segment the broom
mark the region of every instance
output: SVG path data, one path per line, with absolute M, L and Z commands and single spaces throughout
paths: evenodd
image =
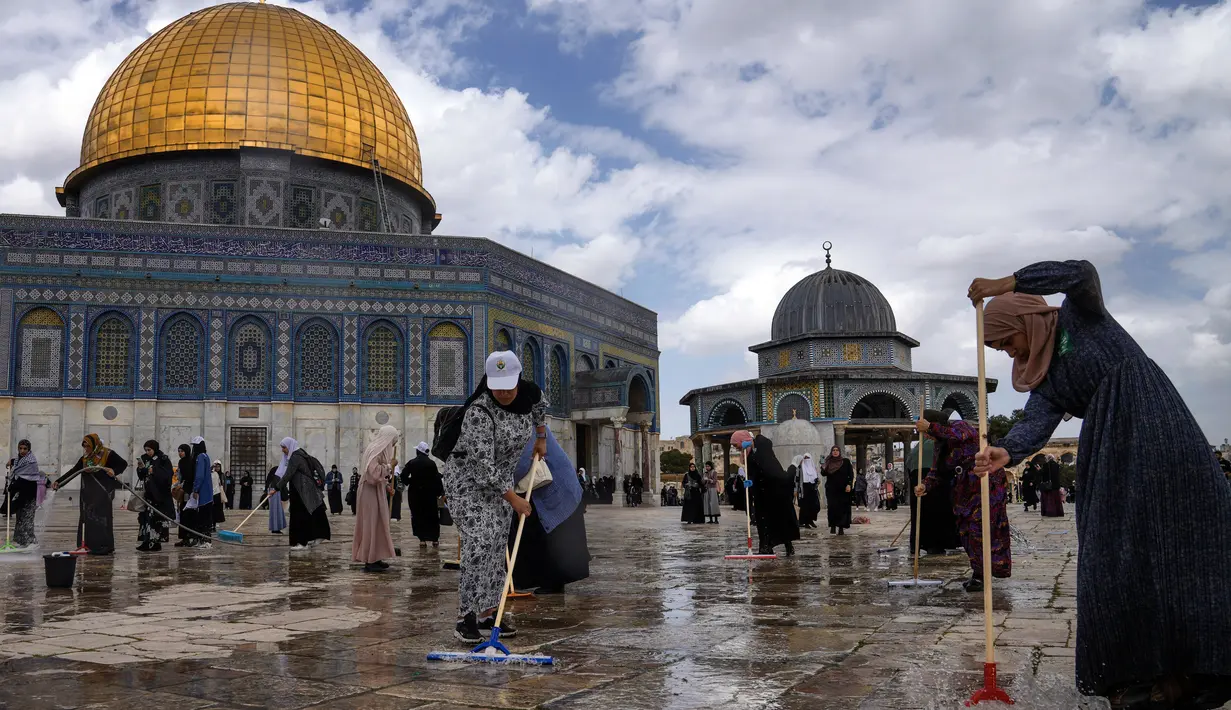
M 892 541 L 890 546 L 885 548 L 878 548 L 877 550 L 878 554 L 889 554 L 898 551 L 900 548 L 896 546 L 898 541 L 910 523 L 909 518 L 903 525 L 899 532 Z
M 746 484 L 744 488 L 746 504 L 745 509 L 746 514 L 747 548 L 747 554 L 725 555 L 724 560 L 745 560 L 768 559 L 777 559 L 777 554 L 752 554 L 752 543 L 750 513 L 750 495 Z M 741 455 L 745 470 L 747 473 L 747 450 L 741 447 Z
M 914 538 L 913 580 L 889 581 L 888 586 L 892 588 L 931 586 L 939 586 L 944 582 L 940 580 L 926 579 L 920 580 L 919 575 L 919 563 L 921 536 L 921 506 L 922 496 L 916 494 Z M 917 485 L 922 485 L 923 479 L 922 468 L 922 462 L 924 442 L 924 435 L 922 430 L 919 434 L 919 441 L 916 460 L 917 480 Z M 925 399 L 921 395 L 920 402 L 920 419 L 922 419 L 925 406 Z
M 5 508 L 6 528 L 4 545 L 0 545 L 0 553 L 5 553 L 14 552 L 20 550 L 18 546 L 12 543 L 11 534 L 11 520 L 12 516 L 11 505 L 11 487 L 6 485 Z
M 970 706 L 986 701 L 998 701 L 1008 704 L 1014 703 L 1005 691 L 997 686 L 997 665 L 995 660 L 992 607 L 991 541 L 990 518 L 990 486 L 988 478 L 985 474 L 980 479 L 984 597 L 984 618 L 986 651 L 984 667 L 984 687 L 977 690 L 966 704 Z M 987 448 L 988 427 L 984 329 L 984 305 L 981 299 L 975 305 L 976 316 L 978 380 L 978 405 L 980 449 L 985 452 Z
M 433 651 L 428 654 L 427 660 L 484 662 L 493 663 L 523 663 L 539 665 L 554 665 L 552 656 L 513 654 L 499 641 L 500 627 L 508 597 L 502 594 L 489 640 L 480 644 L 469 652 L 449 652 Z M 513 587 L 513 574 L 526 519 L 526 515 L 520 515 L 518 527 L 502 593 Z M 526 499 L 529 504 L 534 485 L 535 475 L 538 467 L 543 464 L 536 454 L 529 476 Z
M 239 543 L 243 542 L 244 537 L 239 531 L 272 496 L 274 492 L 272 489 L 245 518 L 233 531 L 219 530 L 217 533 L 218 538 L 223 541 Z

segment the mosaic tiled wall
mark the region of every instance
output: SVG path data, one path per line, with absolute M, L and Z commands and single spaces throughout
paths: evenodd
M 835 389 L 834 405 L 836 417 L 842 419 L 850 418 L 853 409 L 860 400 L 872 394 L 886 394 L 895 398 L 903 405 L 911 418 L 918 418 L 921 413 L 919 409 L 919 398 L 923 391 L 924 384 L 920 382 L 907 382 L 888 380 L 841 381 L 834 385 Z
M 893 366 L 910 370 L 910 350 L 908 346 L 889 338 L 847 340 L 833 339 L 818 339 L 798 342 L 761 352 L 758 356 L 758 368 L 760 376 L 764 377 L 814 368 L 845 367 Z
M 928 407 L 943 407 L 946 401 L 952 397 L 960 416 L 964 419 L 971 420 L 977 420 L 978 414 L 978 396 L 976 387 L 943 383 L 933 384 Z

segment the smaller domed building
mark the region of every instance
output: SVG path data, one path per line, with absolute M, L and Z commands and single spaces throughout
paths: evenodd
M 799 281 L 782 298 L 773 317 L 770 341 L 749 347 L 758 357 L 758 378 L 689 391 L 679 403 L 691 409 L 691 432 L 698 460 L 712 450 L 710 444 L 727 440 L 738 429 L 760 430 L 776 442 L 775 431 L 794 419 L 809 423 L 815 430 L 813 456 L 822 456 L 832 444 L 856 447 L 857 466 L 865 466 L 867 446 L 883 446 L 885 463 L 893 463 L 893 445 L 900 442 L 908 445 L 913 435 L 912 421 L 920 415 L 920 396 L 929 408 L 953 407 L 965 419 L 977 419 L 977 377 L 916 372 L 912 368 L 912 350 L 921 343 L 898 331 L 892 306 L 873 283 L 856 274 L 833 268 L 826 242 L 826 268 Z M 783 429 L 793 448 L 803 445 L 797 422 Z M 996 381 L 988 380 L 988 391 L 995 391 Z M 789 461 L 785 448 L 778 455 Z

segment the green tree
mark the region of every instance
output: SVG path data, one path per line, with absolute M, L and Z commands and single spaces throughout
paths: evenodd
M 690 454 L 675 450 L 666 450 L 660 456 L 660 465 L 662 473 L 671 474 L 682 474 L 686 472 L 693 458 Z
M 1024 410 L 1020 409 L 1016 409 L 1008 416 L 1000 414 L 991 416 L 988 422 L 988 439 L 990 444 L 995 445 L 1005 436 L 1010 432 L 1013 426 L 1025 418 Z

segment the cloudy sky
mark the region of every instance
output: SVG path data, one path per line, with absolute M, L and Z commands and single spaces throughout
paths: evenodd
M 421 141 L 426 182 L 445 217 L 442 233 L 489 236 L 618 292 L 660 313 L 664 434 L 686 433 L 688 412 L 674 403 L 691 388 L 756 376 L 748 345 L 768 340 L 771 313 L 790 284 L 823 265 L 822 241 L 833 241 L 835 265 L 876 282 L 895 307 L 899 329 L 924 343 L 914 356 L 919 371 L 974 373 L 973 315 L 961 297 L 972 276 L 1000 276 L 1035 260 L 1085 258 L 1099 266 L 1112 311 L 1173 377 L 1211 439 L 1231 436 L 1231 190 L 1231 7 L 1224 3 L 1028 0 L 867 3 L 813 0 L 714 1 L 678 0 L 280 0 L 332 25 L 382 67 L 409 110 Z M 54 19 L 45 1 L 0 0 L 0 211 L 55 214 L 53 190 L 76 165 L 85 117 L 108 73 L 142 40 L 177 17 L 212 3 L 204 0 L 57 0 Z M 992 412 L 1006 412 L 1025 401 L 1007 385 L 1008 360 L 989 352 L 990 371 L 1006 385 L 992 399 Z

